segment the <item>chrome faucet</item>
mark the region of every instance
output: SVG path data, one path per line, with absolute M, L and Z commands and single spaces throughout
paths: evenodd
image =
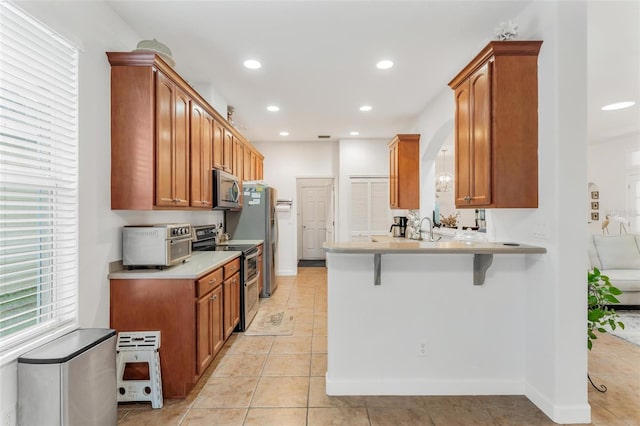
M 433 224 L 431 219 L 427 216 L 426 216 L 421 219 L 418 229 L 419 235 L 419 240 L 422 240 L 422 224 L 426 219 L 429 223 L 429 241 L 432 242 L 434 241 L 433 230 Z

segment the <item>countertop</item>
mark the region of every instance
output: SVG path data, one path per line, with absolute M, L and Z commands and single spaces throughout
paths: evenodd
M 192 256 L 183 263 L 162 269 L 136 269 L 130 270 L 124 269 L 120 271 L 113 272 L 108 275 L 108 279 L 196 279 L 222 266 L 228 262 L 240 256 L 242 252 L 238 251 L 198 251 L 192 253 Z
M 494 242 L 472 241 L 443 240 L 435 242 L 419 241 L 402 238 L 391 238 L 385 241 L 353 242 L 324 243 L 323 247 L 326 252 L 333 253 L 356 254 L 368 253 L 379 254 L 412 254 L 419 253 L 442 254 L 515 254 L 522 253 L 526 254 L 541 253 L 546 253 L 546 248 L 510 242 Z
M 247 245 L 252 244 L 259 245 L 264 243 L 264 241 L 262 240 L 254 240 L 232 239 L 225 242 L 217 243 L 217 245 Z

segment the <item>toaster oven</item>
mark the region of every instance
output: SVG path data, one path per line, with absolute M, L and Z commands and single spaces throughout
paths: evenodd
M 123 265 L 131 268 L 135 266 L 155 266 L 160 268 L 174 265 L 184 261 L 191 256 L 191 245 L 192 233 L 190 224 L 156 224 L 150 225 L 124 226 L 122 234 L 122 241 Z

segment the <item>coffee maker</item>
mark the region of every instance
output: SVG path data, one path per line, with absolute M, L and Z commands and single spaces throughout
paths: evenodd
M 394 223 L 392 224 L 389 232 L 392 232 L 392 237 L 400 237 L 404 238 L 406 235 L 407 217 L 401 216 L 393 216 Z

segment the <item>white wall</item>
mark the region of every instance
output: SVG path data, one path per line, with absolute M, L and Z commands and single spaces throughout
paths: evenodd
M 632 151 L 640 151 L 640 134 L 635 133 L 590 144 L 588 148 L 588 182 L 594 184 L 599 191 L 599 206 L 600 220 L 592 222 L 589 226 L 590 233 L 602 233 L 601 226 L 606 214 L 613 212 L 628 217 L 633 210 L 633 206 L 627 206 L 627 174 L 640 174 L 639 166 L 632 167 L 630 160 Z M 608 228 L 610 234 L 620 234 L 620 224 L 612 221 Z M 631 229 L 627 228 L 628 232 L 640 232 L 635 226 L 633 220 Z M 585 196 L 585 202 L 591 201 L 588 192 Z
M 525 325 L 525 394 L 556 422 L 588 422 L 590 414 L 586 390 L 587 355 L 585 333 L 586 300 L 585 265 L 586 206 L 584 200 L 586 181 L 586 20 L 586 4 L 578 2 L 533 2 L 520 16 L 512 18 L 519 26 L 519 39 L 544 39 L 539 58 L 539 209 L 495 209 L 488 211 L 488 233 L 491 238 L 500 241 L 518 241 L 546 247 L 547 255 L 528 258 L 527 273 L 518 278 L 526 283 L 523 290 Z M 433 207 L 433 159 L 452 128 L 453 112 L 453 92 L 444 86 L 442 94 L 429 105 L 416 123 L 415 130 L 422 134 L 421 206 L 422 214 L 430 214 Z M 534 238 L 532 231 L 543 229 L 546 238 Z M 469 46 L 469 60 L 475 55 L 477 46 Z M 496 274 L 501 266 L 495 264 L 492 269 Z M 492 285 L 488 276 L 486 285 Z M 511 303 L 505 296 L 504 303 Z
M 336 242 L 350 241 L 350 195 L 350 177 L 355 176 L 389 176 L 389 154 L 388 143 L 392 138 L 386 139 L 344 139 L 339 142 L 339 181 L 338 188 L 339 197 L 336 232 Z
M 298 178 L 323 177 L 321 178 L 336 177 L 338 173 L 338 142 L 329 141 L 301 142 L 286 141 L 282 142 L 254 142 L 253 144 L 264 156 L 264 181 L 278 190 L 278 198 L 285 198 L 294 200 L 290 213 L 278 213 L 279 237 L 277 275 L 297 275 L 297 238 L 298 206 L 296 180 Z
M 120 228 L 127 224 L 183 221 L 197 225 L 222 221 L 222 214 L 218 212 L 152 212 L 110 211 L 110 68 L 105 51 L 131 51 L 142 38 L 136 34 L 103 2 L 18 2 L 20 6 L 43 23 L 64 36 L 81 49 L 79 60 L 79 108 L 80 112 L 79 131 L 79 294 L 79 323 L 81 327 L 109 327 L 109 298 L 108 263 L 121 259 L 121 243 Z M 17 390 L 17 362 L 3 359 L 0 367 L 1 383 L 1 423 L 12 425 L 15 421 Z

